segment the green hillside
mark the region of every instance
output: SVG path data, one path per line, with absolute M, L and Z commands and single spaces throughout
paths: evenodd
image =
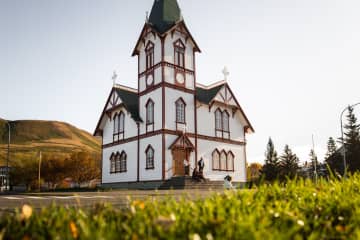
M 35 159 L 40 151 L 44 153 L 57 155 L 66 156 L 74 152 L 86 151 L 92 154 L 100 154 L 101 147 L 100 144 L 100 140 L 94 137 L 89 133 L 66 123 L 54 121 L 44 121 L 23 120 L 19 121 L 11 121 L 11 150 L 10 161 L 19 161 Z M 7 156 L 8 128 L 6 122 L 6 120 L 0 119 L 0 165 L 4 164 Z

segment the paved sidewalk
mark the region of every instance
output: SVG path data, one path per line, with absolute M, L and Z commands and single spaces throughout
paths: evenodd
M 61 205 L 85 207 L 91 206 L 97 203 L 109 203 L 115 206 L 122 207 L 126 207 L 128 203 L 128 198 L 139 200 L 144 200 L 148 198 L 164 199 L 168 197 L 173 197 L 177 199 L 183 198 L 190 199 L 198 199 L 206 197 L 217 192 L 221 192 L 223 191 L 201 190 L 172 190 L 146 191 L 124 190 L 119 191 L 99 192 L 55 192 L 21 194 L 7 195 L 0 195 L 0 211 L 12 211 L 16 208 L 20 207 L 24 204 L 29 204 L 38 209 L 52 204 Z

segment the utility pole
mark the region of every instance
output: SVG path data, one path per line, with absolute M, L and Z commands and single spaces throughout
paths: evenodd
M 39 160 L 38 173 L 38 183 L 39 193 L 41 190 L 41 166 L 42 154 L 40 150 Z
M 10 150 L 11 134 L 11 127 L 9 121 L 6 122 L 8 126 L 8 147 L 7 156 L 6 173 L 6 190 L 9 190 L 10 185 L 9 168 L 10 154 Z

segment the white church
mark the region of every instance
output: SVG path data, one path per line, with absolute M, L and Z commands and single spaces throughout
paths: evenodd
M 182 18 L 179 6 L 176 0 L 155 0 L 150 14 L 145 23 L 132 54 L 138 58 L 138 85 L 137 89 L 116 84 L 112 88 L 96 128 L 94 135 L 102 138 L 102 185 L 160 183 L 173 177 L 185 175 L 184 164 L 188 163 L 190 167 L 190 174 L 197 165 L 198 161 L 202 158 L 205 164 L 203 171 L 205 178 L 214 181 L 223 180 L 226 175 L 232 176 L 234 182 L 242 183 L 246 181 L 246 134 L 253 133 L 254 130 L 236 98 L 226 80 L 226 71 L 224 72 L 225 80 L 206 86 L 197 82 L 196 73 L 196 54 L 201 52 Z

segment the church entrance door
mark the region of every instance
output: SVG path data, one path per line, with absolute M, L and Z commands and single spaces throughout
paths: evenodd
M 184 160 L 185 160 L 189 163 L 187 151 L 184 149 L 183 149 L 177 148 L 179 149 L 175 149 L 172 151 L 173 155 L 173 175 L 176 176 L 184 176 L 185 174 Z

